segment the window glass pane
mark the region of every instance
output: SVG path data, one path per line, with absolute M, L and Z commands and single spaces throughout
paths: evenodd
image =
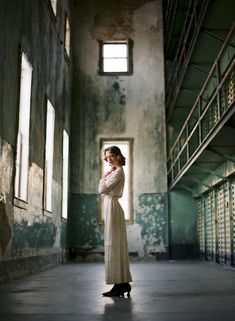
M 32 68 L 25 54 L 22 52 L 21 69 L 20 97 L 19 102 L 20 103 L 19 110 L 19 124 L 17 140 L 17 148 L 16 165 L 15 188 L 15 196 L 27 201 L 28 168 L 29 142 L 29 135 L 30 113 L 31 85 L 32 77 Z
M 117 59 L 104 59 L 103 64 L 103 71 L 106 72 L 127 72 L 128 70 L 128 64 L 127 59 L 121 59 L 115 58 Z
M 47 113 L 46 134 L 46 143 L 45 164 L 45 209 L 49 211 L 53 210 L 52 209 L 52 190 L 53 168 L 53 164 L 54 142 L 54 127 L 55 111 L 49 100 L 47 102 Z
M 69 152 L 69 137 L 66 131 L 64 129 L 63 134 L 63 177 L 62 200 L 62 217 L 67 219 L 68 200 L 68 170 Z
M 115 57 L 120 58 L 127 57 L 127 44 L 104 44 L 103 47 L 103 57 L 106 58 L 111 58 Z
M 129 75 L 133 73 L 132 50 L 132 42 L 129 38 L 128 40 L 122 40 L 110 41 L 106 40 L 104 41 L 100 41 L 100 46 L 99 67 L 99 73 L 102 75 L 110 73 L 117 73 Z
M 68 18 L 66 18 L 66 23 L 65 38 L 65 47 L 68 57 L 70 54 L 70 27 Z
M 50 0 L 51 4 L 54 14 L 55 16 L 56 14 L 57 4 L 57 0 Z

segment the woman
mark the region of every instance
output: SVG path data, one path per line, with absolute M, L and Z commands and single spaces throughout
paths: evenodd
M 103 150 L 103 159 L 108 162 L 110 166 L 110 171 L 106 172 L 99 182 L 99 191 L 104 197 L 104 210 L 105 228 L 104 232 L 105 250 L 105 274 L 106 284 L 114 284 L 113 288 L 108 292 L 103 293 L 104 296 L 119 296 L 124 297 L 124 293 L 127 292 L 128 298 L 130 295 L 131 287 L 129 283 L 132 279 L 129 267 L 129 259 L 126 233 L 124 212 L 118 200 L 122 196 L 124 187 L 125 178 L 122 166 L 125 166 L 125 158 L 117 146 L 111 146 Z

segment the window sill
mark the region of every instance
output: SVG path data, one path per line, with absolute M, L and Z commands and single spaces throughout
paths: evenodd
M 15 196 L 13 202 L 14 206 L 18 207 L 19 208 L 27 210 L 28 208 L 28 202 L 22 199 L 18 198 Z
M 61 221 L 66 224 L 67 224 L 68 219 L 63 217 L 62 216 Z
M 52 217 L 53 215 L 54 214 L 50 211 L 45 209 L 43 209 L 43 215 L 48 217 Z
M 132 71 L 122 72 L 110 72 L 98 71 L 98 74 L 101 76 L 132 76 L 133 74 L 133 72 Z

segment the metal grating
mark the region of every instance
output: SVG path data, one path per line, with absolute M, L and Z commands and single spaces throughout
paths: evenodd
M 206 250 L 205 257 L 208 261 L 212 261 L 213 259 L 213 245 L 212 226 L 212 215 L 211 204 L 211 200 L 210 193 L 205 199 L 205 213 L 206 227 L 205 225 L 206 231 L 206 240 L 205 238 L 206 244 Z
M 200 246 L 200 253 L 207 261 L 215 261 L 223 265 L 225 264 L 230 265 L 235 265 L 235 180 L 231 181 L 228 181 L 222 184 L 215 190 L 209 192 L 198 200 L 198 231 Z
M 232 220 L 231 229 L 231 243 L 232 247 L 231 252 L 231 264 L 234 265 L 235 265 L 235 181 L 233 181 L 231 185 L 231 202 L 230 200 L 231 207 L 231 216 Z
M 174 144 L 170 150 L 167 162 L 168 166 L 169 189 L 172 189 L 202 152 L 221 128 L 231 116 L 235 110 L 235 23 L 234 23 L 228 34 L 223 46 L 214 63 L 209 75 L 194 104 Z
M 225 264 L 225 229 L 224 210 L 224 190 L 222 185 L 221 185 L 218 190 L 217 193 L 217 262 L 221 264 Z
M 206 254 L 206 258 L 208 261 L 212 261 L 215 259 L 216 253 L 216 230 L 215 209 L 215 195 L 214 191 L 212 191 L 207 194 L 206 199 L 206 250 L 207 248 Z
M 200 250 L 200 254 L 204 257 L 205 253 L 205 231 L 204 206 L 204 199 L 202 198 L 198 200 L 198 234 Z
M 230 201 L 230 195 L 229 190 L 230 190 L 229 186 L 229 182 L 227 182 L 223 184 L 224 192 L 224 211 L 225 229 L 225 263 L 227 264 L 231 264 L 231 235 L 230 216 L 230 209 L 229 205 Z

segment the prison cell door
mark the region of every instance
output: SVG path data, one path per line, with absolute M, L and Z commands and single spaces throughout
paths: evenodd
M 211 196 L 209 192 L 205 197 L 205 250 L 206 248 L 205 255 L 205 259 L 209 261 L 212 261 L 213 257 L 213 250 L 212 231 L 212 219 L 211 200 Z
M 199 199 L 198 200 L 198 236 L 199 240 L 200 252 L 201 257 L 205 258 L 205 221 L 204 204 L 204 199 L 203 197 Z
M 218 189 L 216 194 L 217 202 L 217 249 L 217 262 L 221 264 L 224 264 L 225 262 L 225 229 L 224 210 L 224 192 L 223 185 L 220 185 Z
M 232 221 L 231 222 L 231 263 L 234 267 L 235 265 L 235 180 L 233 180 L 231 184 L 230 196 L 231 216 Z
M 231 221 L 231 213 L 230 208 L 231 210 L 230 201 L 230 184 L 231 183 L 227 182 L 223 184 L 224 192 L 224 205 L 225 225 L 225 263 L 227 264 L 231 264 Z

